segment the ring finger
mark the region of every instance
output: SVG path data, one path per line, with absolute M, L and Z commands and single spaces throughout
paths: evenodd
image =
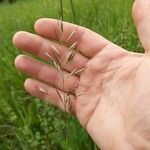
M 16 65 L 17 69 L 23 72 L 39 79 L 40 80 L 52 85 L 53 86 L 62 90 L 66 92 L 70 92 L 74 91 L 74 89 L 78 86 L 79 78 L 76 76 L 63 70 L 60 72 L 56 69 L 55 68 L 43 63 L 32 58 L 24 55 L 20 55 L 16 58 L 15 63 L 15 67 Z

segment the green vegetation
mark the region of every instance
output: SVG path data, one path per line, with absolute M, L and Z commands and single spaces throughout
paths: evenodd
M 34 33 L 33 26 L 35 21 L 39 18 L 45 17 L 54 18 L 59 18 L 60 5 L 59 1 L 53 0 L 20 0 L 12 4 L 1 3 L 0 6 L 0 75 L 0 149 L 5 150 L 21 150 L 19 149 L 28 150 L 32 149 L 39 150 L 82 150 L 95 150 L 99 149 L 94 144 L 94 143 L 81 127 L 76 119 L 57 109 L 37 99 L 30 96 L 24 91 L 23 82 L 26 76 L 15 70 L 13 62 L 16 56 L 21 53 L 20 51 L 15 49 L 12 44 L 12 38 L 14 33 L 20 30 L 25 30 Z M 65 21 L 74 22 L 80 25 L 87 27 L 104 36 L 108 39 L 131 51 L 135 51 L 142 52 L 142 48 L 139 42 L 137 35 L 131 16 L 131 9 L 134 0 L 82 0 L 63 0 L 63 17 Z
M 15 2 L 17 0 L 0 0 L 0 2 L 11 3 Z

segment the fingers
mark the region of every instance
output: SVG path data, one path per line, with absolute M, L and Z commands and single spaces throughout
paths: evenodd
M 136 0 L 133 7 L 133 18 L 136 25 L 139 36 L 146 53 L 149 52 L 150 52 L 150 41 L 149 43 L 150 39 L 150 1 L 148 0 Z
M 55 68 L 51 67 L 48 65 L 26 56 L 22 55 L 21 55 L 17 57 L 15 61 L 16 68 L 23 72 L 28 74 L 52 85 L 64 91 L 69 92 L 76 88 L 78 84 L 79 80 L 77 76 L 74 76 L 72 75 L 68 77 L 69 73 L 65 71 L 62 71 L 61 73 L 57 70 Z
M 104 38 L 94 32 L 83 27 L 72 24 L 71 23 L 63 22 L 63 33 L 61 30 L 60 23 L 61 22 L 55 19 L 48 19 L 44 18 L 39 20 L 35 23 L 35 31 L 39 34 L 44 37 L 50 38 L 52 40 L 56 40 L 60 41 L 60 40 L 67 44 L 71 45 L 76 42 L 77 42 L 76 48 L 79 49 L 82 54 L 90 58 L 91 58 L 96 54 L 103 48 L 109 44 L 111 44 L 111 42 L 110 42 Z
M 50 87 L 46 84 L 42 82 L 31 79 L 27 79 L 24 84 L 25 88 L 31 95 L 41 99 L 45 100 L 50 103 L 57 106 L 66 111 L 69 112 L 75 113 L 75 105 L 76 101 L 74 96 L 71 95 L 69 96 L 65 93 L 60 90 L 56 89 L 52 87 Z
M 57 43 L 53 42 L 50 41 L 40 36 L 25 32 L 20 32 L 16 33 L 13 39 L 13 42 L 16 47 L 22 49 L 27 52 L 31 53 L 45 59 L 46 60 L 48 60 L 52 58 L 57 58 L 57 59 L 64 69 L 71 72 L 72 71 L 76 69 L 80 69 L 84 67 L 88 60 L 87 58 L 82 55 L 78 53 L 73 53 L 76 52 L 71 49 L 71 50 L 65 46 L 63 46 Z M 69 59 L 72 55 L 72 57 L 69 61 Z

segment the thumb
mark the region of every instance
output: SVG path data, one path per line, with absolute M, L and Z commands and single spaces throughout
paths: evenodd
M 135 2 L 133 6 L 133 17 L 135 24 L 136 25 L 139 36 L 139 37 L 144 48 L 146 53 L 150 53 L 150 0 L 135 0 Z

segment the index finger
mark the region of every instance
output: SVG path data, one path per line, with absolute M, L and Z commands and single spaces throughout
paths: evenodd
M 65 22 L 63 22 L 63 32 L 61 28 L 61 22 L 58 20 L 54 19 L 42 18 L 44 19 L 39 19 L 35 24 L 35 31 L 39 34 L 44 37 L 49 38 L 52 40 L 56 40 L 58 41 L 62 40 L 64 44 L 65 43 L 69 45 L 73 45 L 72 44 L 77 42 L 76 46 L 77 50 L 78 48 L 82 54 L 89 58 L 91 58 L 96 54 L 102 49 L 109 44 L 114 44 L 112 43 L 106 39 L 92 31 L 86 28 L 73 24 Z

